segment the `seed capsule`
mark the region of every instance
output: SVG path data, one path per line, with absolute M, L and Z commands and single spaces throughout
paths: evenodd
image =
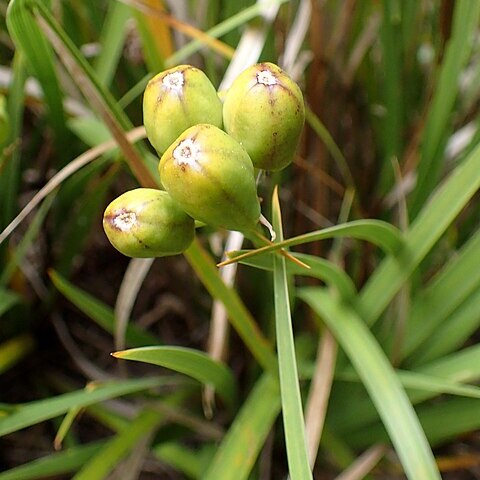
M 105 211 L 103 221 L 103 227 L 108 238 L 114 247 L 126 256 L 143 258 L 168 256 L 180 253 L 187 249 L 193 240 L 195 231 L 194 220 L 183 211 L 167 192 L 155 189 L 140 188 L 126 192 L 111 202 Z
M 231 230 L 247 231 L 252 229 L 258 221 L 260 214 L 260 206 L 257 196 L 253 165 L 247 153 L 234 139 L 215 126 L 201 123 L 186 130 L 168 149 L 161 158 L 159 165 L 160 178 L 165 188 L 186 212 L 194 218 L 215 227 L 221 227 Z
M 207 122 L 222 128 L 222 104 L 213 85 L 202 71 L 189 65 L 181 65 L 160 73 L 150 80 L 145 90 L 143 100 L 143 112 L 144 122 L 148 137 L 151 143 L 160 154 L 164 152 L 179 135 L 188 128 L 194 125 Z
M 225 131 L 239 142 L 245 149 L 250 156 L 255 167 L 266 170 L 279 170 L 284 168 L 292 162 L 304 123 L 305 117 L 303 97 L 300 88 L 288 75 L 277 66 L 271 63 L 261 63 L 248 68 L 237 77 L 226 94 L 223 109 L 223 119 Z

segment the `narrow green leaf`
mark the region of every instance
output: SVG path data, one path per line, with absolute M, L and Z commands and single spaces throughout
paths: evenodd
M 0 288 L 0 317 L 7 311 L 20 301 L 19 295 L 11 291 Z
M 101 45 L 101 51 L 95 62 L 94 68 L 97 74 L 99 82 L 106 87 L 110 85 L 115 73 L 119 59 L 121 58 L 125 38 L 127 34 L 127 22 L 131 16 L 130 7 L 119 1 L 109 2 L 109 7 L 102 32 L 98 40 L 99 45 Z
M 30 0 L 38 12 L 37 20 L 43 29 L 61 59 L 77 84 L 82 93 L 99 114 L 108 127 L 123 153 L 126 161 L 139 182 L 145 187 L 158 188 L 158 179 L 148 168 L 143 159 L 143 152 L 146 156 L 147 150 L 141 146 L 135 147 L 127 139 L 125 132 L 132 129 L 132 125 L 128 117 L 121 109 L 110 92 L 100 83 L 94 70 L 56 20 L 45 4 L 36 0 Z
M 0 285 L 3 286 L 8 285 L 15 271 L 21 263 L 29 248 L 37 236 L 45 218 L 55 198 L 55 193 L 53 193 L 47 197 L 38 210 L 35 215 L 22 239 L 16 247 L 11 257 L 8 261 L 0 275 Z
M 70 409 L 76 407 L 83 407 L 109 399 L 137 392 L 143 390 L 155 387 L 168 383 L 167 379 L 155 377 L 157 378 L 152 378 L 129 380 L 118 382 L 111 382 L 103 384 L 94 389 L 88 390 L 81 390 L 64 394 L 58 396 L 32 402 L 18 406 L 14 412 L 6 416 L 0 417 L 0 436 L 19 430 L 56 417 L 65 413 Z
M 230 322 L 249 349 L 260 365 L 276 376 L 277 370 L 277 363 L 271 345 L 262 333 L 237 293 L 233 288 L 227 287 L 220 276 L 216 267 L 208 253 L 202 248 L 197 239 L 192 244 L 184 253 L 186 258 L 205 287 L 213 297 L 221 301 L 224 305 L 228 313 Z
M 472 432 L 480 428 L 480 415 L 478 414 L 480 407 L 480 401 L 472 399 L 464 399 L 456 398 L 431 406 L 419 408 L 418 413 L 421 422 L 431 444 L 435 446 L 454 439 L 469 432 Z
M 480 415 L 478 414 L 480 406 L 480 401 L 476 399 L 459 398 L 455 398 L 450 400 L 427 406 L 421 407 L 417 410 L 420 421 L 427 437 L 432 446 L 437 446 L 452 440 L 469 432 L 472 432 L 480 428 Z M 357 448 L 363 448 L 377 442 L 384 442 L 387 438 L 384 428 L 381 424 L 375 424 L 366 429 L 350 433 L 348 439 L 350 444 Z
M 422 366 L 418 368 L 418 372 L 443 378 L 458 382 L 470 382 L 477 381 L 480 377 L 480 344 L 477 344 L 446 356 Z
M 278 363 L 283 419 L 289 471 L 291 478 L 300 480 L 313 478 L 308 459 L 304 421 L 296 360 L 290 305 L 287 276 L 286 272 L 285 257 L 275 254 L 273 265 L 275 317 Z M 283 241 L 283 231 L 281 213 L 277 189 L 275 189 L 272 208 L 273 224 L 279 242 Z
M 452 173 L 425 206 L 405 235 L 405 246 L 396 255 L 387 257 L 374 272 L 361 292 L 359 298 L 358 307 L 363 319 L 370 325 L 374 324 L 386 307 L 427 254 L 474 194 L 480 187 L 480 144 L 472 152 Z
M 316 134 L 322 141 L 325 145 L 333 159 L 335 160 L 336 164 L 339 169 L 346 184 L 351 187 L 356 191 L 355 183 L 347 161 L 345 157 L 326 127 L 315 113 L 308 105 L 305 105 L 305 119 Z
M 380 37 L 382 45 L 382 67 L 384 78 L 383 86 L 385 110 L 385 117 L 381 124 L 383 131 L 383 152 L 385 160 L 383 165 L 382 178 L 380 187 L 384 192 L 391 188 L 394 179 L 391 161 L 395 158 L 399 158 L 401 151 L 401 137 L 403 133 L 403 114 L 402 109 L 403 103 L 402 98 L 404 86 L 401 78 L 402 46 L 400 39 L 401 32 L 399 19 L 394 13 L 396 0 L 383 0 L 383 18 Z
M 8 29 L 17 46 L 24 54 L 32 70 L 42 86 L 46 102 L 48 104 L 50 121 L 58 138 L 59 146 L 66 140 L 67 136 L 63 106 L 63 95 L 61 91 L 56 73 L 52 48 L 46 40 L 36 22 L 32 10 L 32 0 L 12 0 L 8 5 L 7 16 L 6 18 Z
M 102 441 L 76 447 L 70 448 L 64 451 L 45 456 L 23 465 L 19 466 L 7 471 L 0 473 L 0 480 L 32 480 L 48 478 L 61 475 L 66 475 L 75 471 L 87 462 L 105 443 Z
M 374 337 L 362 321 L 353 310 L 317 287 L 299 289 L 298 294 L 326 323 L 348 356 L 361 379 L 371 398 L 398 454 L 408 478 L 412 480 L 425 479 L 441 479 L 432 453 L 414 410 L 405 393 L 391 365 Z
M 337 291 L 341 298 L 346 301 L 352 301 L 356 295 L 356 288 L 350 277 L 340 268 L 335 264 L 325 259 L 306 254 L 296 253 L 291 253 L 291 255 L 301 261 L 311 268 L 308 270 L 301 266 L 291 262 L 286 262 L 287 274 L 292 275 L 306 276 L 321 280 Z M 274 254 L 267 254 L 259 257 L 250 258 L 238 263 L 240 263 L 267 271 L 273 271 L 273 266 Z M 237 253 L 240 255 L 247 251 L 241 250 L 232 255 L 233 259 Z
M 281 404 L 278 381 L 266 372 L 257 382 L 240 410 L 237 414 L 234 421 L 219 447 L 213 460 L 206 472 L 202 476 L 202 480 L 246 480 L 250 478 L 250 473 L 257 457 L 276 418 L 280 411 Z
M 265 3 L 256 2 L 255 4 L 247 8 L 241 10 L 238 14 L 231 16 L 222 22 L 205 32 L 209 37 L 218 38 L 224 35 L 228 32 L 244 24 L 259 15 L 265 7 Z M 181 63 L 187 58 L 195 53 L 205 45 L 199 40 L 194 40 L 178 50 L 166 60 L 166 68 L 171 67 Z M 288 0 L 270 0 L 270 3 L 283 4 Z
M 17 202 L 18 189 L 20 184 L 20 171 L 22 148 L 15 148 L 8 153 L 4 151 L 0 152 L 0 202 L 2 206 L 0 213 L 0 226 L 2 230 L 14 217 L 18 207 Z M 17 50 L 14 55 L 12 66 L 13 77 L 8 96 L 9 137 L 7 141 L 10 145 L 15 144 L 20 141 L 22 135 L 24 107 L 25 84 L 27 77 L 26 61 L 21 51 Z
M 35 345 L 35 342 L 32 336 L 28 334 L 22 334 L 6 341 L 0 345 L 0 373 L 4 372 L 10 368 L 32 351 Z
M 205 353 L 194 349 L 182 347 L 152 346 L 148 347 L 138 348 L 116 352 L 112 354 L 116 358 L 143 362 L 153 364 L 179 372 L 189 376 L 207 385 L 209 384 L 214 386 L 216 391 L 224 398 L 230 406 L 233 406 L 236 400 L 236 384 L 232 373 L 226 365 L 213 359 Z
M 85 292 L 72 284 L 53 270 L 49 270 L 49 274 L 51 279 L 56 288 L 81 311 L 109 333 L 113 334 L 115 326 L 115 322 L 113 310 L 101 302 L 93 296 Z M 158 338 L 142 330 L 129 322 L 126 334 L 127 343 L 133 346 L 141 346 L 155 344 L 159 342 Z
M 480 399 L 480 387 L 464 384 L 435 376 L 414 371 L 398 370 L 395 371 L 402 386 L 407 390 L 419 390 L 440 395 L 441 394 L 449 394 L 453 395 Z M 335 377 L 341 380 L 361 381 L 356 373 L 352 371 L 339 372 Z
M 105 479 L 108 475 L 120 462 L 137 444 L 143 438 L 147 436 L 155 430 L 164 416 L 159 412 L 151 410 L 143 410 L 135 420 L 131 421 L 127 427 L 104 445 L 96 454 L 73 478 L 75 480 L 100 480 Z
M 427 288 L 418 295 L 414 302 L 405 333 L 405 342 L 402 349 L 403 357 L 410 355 L 421 346 L 423 351 L 424 343 L 429 344 L 431 336 L 436 332 L 443 329 L 445 322 L 456 308 L 471 295 L 478 291 L 480 284 L 480 240 L 480 230 L 478 230 L 461 250 L 435 277 L 429 284 Z M 459 324 L 457 328 L 461 331 L 463 325 Z
M 440 382 L 445 382 L 451 386 L 469 382 L 476 382 L 480 377 L 480 345 L 475 345 L 422 366 L 411 372 L 436 379 Z M 349 390 L 343 390 L 343 398 L 354 398 L 351 407 L 348 403 L 343 408 L 333 412 L 329 418 L 331 427 L 340 432 L 345 432 L 363 428 L 377 419 L 378 415 L 369 399 L 355 397 Z M 408 395 L 410 400 L 414 405 L 434 397 L 443 391 L 443 388 L 430 388 L 421 390 L 409 390 Z
M 448 394 L 467 397 L 480 399 L 480 388 L 472 385 L 465 385 L 440 378 L 417 372 L 401 371 L 397 371 L 397 373 L 401 382 L 406 388 L 423 390 L 440 394 Z
M 428 116 L 422 143 L 421 158 L 418 169 L 418 175 L 416 187 L 413 195 L 411 212 L 413 216 L 417 214 L 436 185 L 440 176 L 443 163 L 443 152 L 448 134 L 449 123 L 452 117 L 452 109 L 459 91 L 458 86 L 459 79 L 472 51 L 480 14 L 480 3 L 476 0 L 464 0 L 460 2 L 455 2 L 455 6 L 452 31 L 446 49 L 444 58 L 440 68 L 438 82 L 434 89 L 434 95 Z
M 154 455 L 163 462 L 171 466 L 185 475 L 189 478 L 201 480 L 204 466 L 200 455 L 198 449 L 193 450 L 185 447 L 179 443 L 169 442 L 165 442 L 154 446 L 152 450 L 153 455 Z
M 480 289 L 478 289 L 451 315 L 442 324 L 429 338 L 418 351 L 409 358 L 407 364 L 415 366 L 431 361 L 455 350 L 465 343 L 471 335 L 477 331 L 480 325 Z
M 387 252 L 394 254 L 398 252 L 403 243 L 402 234 L 396 227 L 384 221 L 372 219 L 366 220 L 357 220 L 301 235 L 253 250 L 248 251 L 240 256 L 236 252 L 231 256 L 235 256 L 235 261 L 240 261 L 275 251 L 281 249 L 313 242 L 321 240 L 343 237 L 350 237 L 368 241 L 380 247 Z M 221 265 L 232 263 L 232 260 L 219 264 Z

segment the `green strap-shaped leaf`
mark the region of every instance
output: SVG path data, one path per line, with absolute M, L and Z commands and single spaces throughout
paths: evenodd
M 449 394 L 453 395 L 480 399 L 480 387 L 470 385 L 466 385 L 458 382 L 428 374 L 421 373 L 416 371 L 395 370 L 400 382 L 406 390 L 415 390 L 436 394 Z M 336 375 L 336 378 L 341 380 L 360 381 L 359 376 L 353 371 L 347 370 Z M 416 398 L 417 394 L 412 397 Z
M 81 311 L 109 333 L 113 334 L 115 326 L 115 322 L 113 310 L 94 297 L 75 286 L 69 282 L 55 271 L 50 270 L 49 273 L 51 279 L 56 288 Z M 127 327 L 126 338 L 129 345 L 138 346 L 150 345 L 158 343 L 159 339 L 145 331 L 129 323 Z
M 461 435 L 480 429 L 479 400 L 467 398 L 455 398 L 450 400 L 436 404 L 418 408 L 417 413 L 426 435 L 432 446 L 436 446 L 446 442 L 451 441 Z M 388 438 L 382 424 L 375 424 L 366 429 L 364 428 L 349 435 L 349 443 L 356 448 L 366 448 L 376 442 L 383 442 Z
M 410 480 L 416 480 L 421 479 L 432 480 L 441 478 L 436 465 L 433 455 L 415 412 L 390 363 L 374 337 L 363 322 L 354 311 L 318 287 L 308 287 L 300 290 L 298 294 L 325 322 L 335 336 L 352 363 L 374 403 L 400 459 L 407 475 Z
M 211 358 L 210 356 L 203 352 L 189 348 L 182 347 L 152 346 L 126 350 L 113 353 L 114 357 L 122 359 L 138 361 L 152 364 L 171 369 L 189 376 L 205 384 L 209 384 L 213 385 L 218 393 L 230 406 L 234 405 L 236 398 L 236 385 L 233 375 L 228 367 L 224 364 Z
M 21 334 L 6 341 L 0 345 L 0 374 L 9 369 L 32 351 L 35 345 L 34 338 L 29 334 Z
M 395 254 L 400 250 L 403 243 L 403 237 L 401 232 L 394 226 L 384 221 L 372 219 L 366 220 L 357 220 L 316 231 L 307 233 L 278 242 L 253 250 L 248 251 L 240 255 L 236 252 L 231 255 L 231 260 L 222 264 L 232 263 L 232 259 L 235 261 L 242 261 L 246 259 L 273 252 L 277 250 L 320 240 L 343 237 L 350 237 L 368 241 L 378 246 L 388 253 Z
M 276 375 L 277 371 L 277 364 L 275 355 L 270 344 L 257 325 L 250 313 L 245 306 L 235 289 L 228 287 L 221 278 L 217 269 L 210 256 L 202 247 L 198 240 L 194 240 L 193 244 L 183 253 L 196 273 L 213 298 L 220 300 L 224 305 L 228 313 L 228 319 L 260 365 L 265 369 L 269 370 L 272 374 Z
M 64 451 L 45 456 L 28 463 L 0 473 L 0 480 L 31 480 L 48 478 L 61 475 L 65 475 L 75 471 L 83 465 L 103 446 L 104 442 L 100 441 L 68 449 Z
M 17 47 L 22 50 L 33 73 L 40 83 L 49 109 L 50 122 L 54 126 L 54 130 L 57 134 L 59 142 L 65 140 L 67 133 L 65 126 L 65 117 L 63 107 L 63 95 L 57 78 L 52 49 L 37 24 L 33 12 L 35 1 L 29 0 L 10 0 L 7 12 L 7 27 Z
M 438 273 L 425 290 L 420 293 L 413 304 L 410 317 L 406 327 L 405 340 L 402 351 L 404 357 L 410 355 L 427 341 L 428 345 L 432 335 L 443 328 L 443 324 L 459 306 L 479 289 L 480 283 L 480 230 L 478 230 L 452 260 Z M 460 331 L 463 325 L 458 324 Z
M 205 480 L 247 480 L 254 465 L 255 461 L 276 418 L 280 411 L 281 406 L 278 380 L 270 375 L 265 373 L 257 382 L 249 396 L 236 416 L 234 421 L 219 447 L 211 464 L 201 478 Z
M 283 417 L 289 472 L 292 479 L 301 480 L 308 480 L 313 478 L 308 459 L 304 421 L 296 360 L 292 322 L 290 310 L 290 302 L 285 261 L 283 256 L 275 255 L 273 266 L 275 317 L 278 363 Z M 280 207 L 277 188 L 275 191 L 272 202 L 273 227 L 277 233 L 279 242 L 283 241 L 283 231 Z
M 77 407 L 85 407 L 109 399 L 133 393 L 150 388 L 156 387 L 169 382 L 166 378 L 152 378 L 129 380 L 118 382 L 111 382 L 100 385 L 93 389 L 86 389 L 64 394 L 58 396 L 32 402 L 18 406 L 16 410 L 10 414 L 0 418 L 0 436 L 1 436 L 56 417 L 65 413 L 72 408 Z
M 13 306 L 20 301 L 20 296 L 14 292 L 0 288 L 0 317 Z
M 320 279 L 336 290 L 342 299 L 346 301 L 352 301 L 356 295 L 356 288 L 350 277 L 340 268 L 335 264 L 325 259 L 306 254 L 294 253 L 290 254 L 310 267 L 309 269 L 291 262 L 286 262 L 287 274 L 305 276 Z M 250 258 L 240 262 L 240 263 L 267 271 L 273 271 L 273 266 L 274 254 L 267 254 L 259 257 Z M 243 250 L 238 252 L 239 255 L 247 251 Z
M 144 410 L 121 432 L 116 435 L 103 446 L 83 467 L 73 478 L 75 480 L 101 480 L 107 478 L 108 475 L 133 448 L 144 438 L 157 428 L 163 416 L 160 412 L 152 410 Z
M 412 207 L 410 211 L 413 218 L 421 210 L 423 204 L 436 186 L 440 176 L 444 162 L 444 149 L 446 140 L 449 136 L 449 132 L 452 113 L 456 98 L 459 93 L 458 85 L 459 79 L 471 54 L 477 32 L 480 13 L 480 3 L 476 0 L 463 0 L 455 3 L 455 8 L 453 18 L 452 32 L 447 45 L 444 58 L 441 64 L 438 81 L 433 90 L 434 94 L 428 116 L 423 137 L 421 152 L 421 160 L 418 167 L 418 176 L 416 186 L 412 196 Z
M 480 144 L 470 154 L 450 175 L 431 198 L 410 228 L 404 235 L 405 245 L 396 256 L 389 256 L 382 262 L 369 279 L 359 296 L 359 310 L 363 319 L 370 325 L 374 324 L 399 290 L 452 222 L 475 193 L 480 187 Z
M 98 79 L 103 86 L 108 87 L 114 77 L 117 66 L 122 54 L 123 47 L 127 31 L 127 23 L 131 15 L 131 8 L 121 2 L 110 2 L 108 12 L 103 27 L 101 35 L 98 41 L 102 47 L 99 55 L 96 59 L 94 67 L 97 73 Z

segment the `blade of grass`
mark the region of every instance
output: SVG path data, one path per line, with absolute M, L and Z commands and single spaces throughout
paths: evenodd
M 433 332 L 432 334 L 419 350 L 410 357 L 406 363 L 409 365 L 415 366 L 429 362 L 455 350 L 465 343 L 478 329 L 480 325 L 480 290 L 477 290 L 449 317 L 445 319 L 440 328 Z
M 448 391 L 456 385 L 462 388 L 461 383 L 477 381 L 480 377 L 480 346 L 476 345 L 425 365 L 411 372 L 430 377 L 437 381 L 445 382 Z M 340 432 L 346 432 L 355 429 L 363 428 L 374 421 L 378 415 L 368 399 L 359 399 L 350 394 L 351 398 L 356 398 L 353 408 L 344 408 L 340 411 L 332 411 L 330 418 L 330 427 Z M 429 384 L 428 389 L 407 391 L 412 404 L 417 404 L 432 398 L 443 392 L 443 386 Z M 342 394 L 349 396 L 349 390 Z
M 8 5 L 6 21 L 11 36 L 24 55 L 40 83 L 49 109 L 49 117 L 57 138 L 59 148 L 65 145 L 68 137 L 65 125 L 65 119 L 63 107 L 63 96 L 56 73 L 52 48 L 46 40 L 36 22 L 32 12 L 32 2 L 28 0 L 12 0 Z
M 224 266 L 228 264 L 285 248 L 320 240 L 327 239 L 350 236 L 357 239 L 366 240 L 380 247 L 390 253 L 397 253 L 403 243 L 402 234 L 397 228 L 390 224 L 379 220 L 370 219 L 368 220 L 358 220 L 311 232 L 294 237 L 244 253 L 224 262 L 219 263 L 218 266 Z
M 93 442 L 88 444 L 70 448 L 62 452 L 50 454 L 4 472 L 0 473 L 0 480 L 34 480 L 69 474 L 75 471 L 87 462 L 105 444 L 103 440 L 98 442 Z
M 457 382 L 428 374 L 413 371 L 399 370 L 395 371 L 401 383 L 406 390 L 416 390 L 436 394 L 449 394 L 453 395 L 480 399 L 480 387 L 471 385 L 467 385 Z M 356 373 L 352 371 L 345 371 L 339 372 L 336 376 L 337 379 L 349 381 L 361 381 Z
M 99 56 L 95 59 L 94 68 L 96 72 L 99 83 L 106 87 L 110 85 L 116 71 L 118 62 L 121 57 L 124 43 L 127 33 L 127 22 L 130 17 L 130 9 L 125 5 L 120 2 L 116 1 L 110 3 L 101 34 L 98 40 L 99 45 L 101 45 L 101 50 Z
M 112 309 L 101 302 L 93 296 L 80 289 L 69 282 L 55 271 L 50 270 L 49 275 L 55 287 L 82 312 L 96 323 L 102 328 L 113 335 L 115 326 L 114 313 Z M 132 324 L 128 324 L 126 332 L 126 337 L 127 343 L 133 346 L 142 346 L 147 345 L 156 344 L 160 341 L 156 336 L 144 331 Z
M 203 352 L 189 348 L 181 347 L 152 346 L 121 351 L 112 353 L 115 358 L 144 362 L 167 368 L 187 375 L 205 384 L 209 384 L 213 385 L 223 399 L 232 407 L 235 403 L 237 394 L 235 381 L 232 372 L 224 363 L 214 360 L 209 356 Z
M 142 439 L 152 433 L 163 419 L 163 415 L 159 412 L 147 409 L 141 412 L 136 419 L 129 423 L 127 427 L 104 445 L 83 467 L 73 478 L 75 480 L 103 480 L 115 467 Z
M 29 248 L 37 236 L 45 218 L 54 200 L 54 195 L 49 196 L 41 206 L 33 219 L 21 241 L 16 246 L 10 258 L 4 267 L 2 272 L 0 275 L 0 286 L 4 286 L 8 285 L 17 268 L 21 263 Z
M 415 217 L 438 182 L 443 162 L 445 142 L 448 137 L 448 131 L 456 98 L 459 91 L 458 86 L 459 78 L 471 53 L 474 44 L 473 39 L 476 33 L 480 14 L 480 3 L 475 0 L 464 0 L 455 4 L 452 32 L 447 45 L 444 58 L 441 64 L 438 80 L 434 90 L 434 95 L 428 114 L 421 150 L 421 161 L 418 167 L 418 174 L 417 183 L 411 199 L 411 216 Z
M 383 261 L 371 276 L 360 293 L 358 307 L 362 317 L 369 325 L 373 325 L 401 287 L 424 258 L 474 194 L 480 187 L 480 146 L 477 146 L 465 160 L 459 165 L 439 188 L 404 235 L 405 245 L 395 257 L 389 256 Z
M 202 474 L 204 470 L 203 459 L 198 450 L 189 449 L 178 443 L 172 442 L 164 442 L 153 447 L 152 451 L 153 455 L 163 462 L 171 466 L 189 478 L 199 480 L 202 478 Z
M 17 201 L 18 187 L 20 180 L 20 166 L 21 148 L 13 148 L 6 152 L 0 153 L 0 159 L 2 159 L 0 170 L 0 197 L 2 208 L 0 214 L 1 223 L 0 224 L 2 228 L 8 224 L 14 216 L 17 209 Z M 7 142 L 12 146 L 17 145 L 20 140 L 23 123 L 24 105 L 24 96 L 25 84 L 27 76 L 25 60 L 20 50 L 17 50 L 14 56 L 12 68 L 13 72 L 13 78 L 9 92 L 8 101 L 8 108 L 9 126 L 10 134 Z
M 108 191 L 117 176 L 120 167 L 118 163 L 111 166 L 104 172 L 98 170 L 107 162 L 103 159 L 84 169 L 85 175 L 84 179 L 79 171 L 74 178 L 70 178 L 71 182 L 65 183 L 57 198 L 58 202 L 69 207 L 65 214 L 70 220 L 67 224 L 58 229 L 58 237 L 57 242 L 62 246 L 61 251 L 58 255 L 53 267 L 64 276 L 69 276 L 73 266 L 72 259 L 82 251 L 92 231 L 92 227 L 102 215 L 105 205 Z M 64 218 L 59 206 L 56 211 L 61 223 Z M 75 195 L 75 188 L 80 186 L 84 187 Z M 75 185 L 77 179 L 79 184 Z
M 137 22 L 140 16 L 143 24 L 145 29 L 148 33 L 148 37 L 143 39 L 144 49 L 146 46 L 146 40 L 149 44 L 146 49 L 151 50 L 151 55 L 157 57 L 151 60 L 150 64 L 148 59 L 149 55 L 147 54 L 146 62 L 151 72 L 160 71 L 164 69 L 165 58 L 172 54 L 174 50 L 173 37 L 169 24 L 162 18 L 158 18 L 150 14 L 137 14 Z M 166 11 L 165 2 L 161 0 L 144 0 L 145 3 L 151 7 L 156 7 L 157 10 Z M 156 64 L 158 68 L 151 68 Z
M 400 154 L 401 136 L 403 131 L 402 94 L 403 88 L 401 74 L 401 63 L 402 59 L 400 29 L 401 22 L 395 12 L 397 0 L 386 0 L 382 1 L 383 9 L 383 18 L 380 38 L 382 43 L 383 65 L 384 78 L 383 87 L 386 112 L 382 122 L 383 132 L 383 154 L 384 158 L 382 176 L 379 186 L 382 192 L 386 192 L 391 188 L 394 178 L 391 163 L 393 158 L 399 158 Z
M 130 260 L 128 267 L 123 276 L 121 285 L 118 293 L 114 311 L 115 321 L 114 339 L 115 349 L 120 350 L 125 349 L 125 337 L 129 321 L 136 298 L 144 281 L 154 262 L 154 258 L 145 259 L 135 258 Z
M 347 161 L 340 149 L 325 126 L 314 112 L 306 104 L 305 115 L 306 121 L 325 145 L 341 173 L 346 185 L 356 191 L 355 183 Z
M 289 262 L 286 265 L 288 275 L 292 275 L 307 276 L 312 278 L 316 278 L 323 281 L 337 291 L 341 298 L 346 301 L 353 301 L 356 295 L 356 288 L 350 277 L 340 268 L 336 264 L 325 259 L 306 254 L 298 253 L 292 253 L 292 255 L 310 267 L 308 270 L 294 263 Z M 273 264 L 274 254 L 267 254 L 259 257 L 249 258 L 239 262 L 246 265 L 268 271 L 273 271 Z M 246 250 L 235 252 L 232 257 L 243 254 Z
M 0 317 L 7 311 L 20 301 L 20 296 L 14 292 L 0 288 Z
M 286 269 L 284 257 L 275 256 L 273 266 L 275 317 L 278 363 L 283 419 L 289 471 L 291 478 L 297 480 L 313 478 L 308 459 L 304 421 L 295 352 Z M 283 231 L 280 206 L 278 196 L 278 190 L 276 186 L 272 201 L 272 208 L 273 226 L 279 242 L 283 241 Z
M 206 472 L 202 476 L 202 480 L 247 480 L 254 465 L 255 461 L 276 418 L 279 413 L 281 404 L 279 392 L 278 381 L 266 372 L 257 382 L 240 410 L 237 414 L 233 423 L 224 438 Z
M 158 188 L 158 181 L 146 166 L 139 153 L 127 139 L 125 131 L 131 129 L 132 125 L 125 113 L 120 109 L 110 93 L 99 82 L 93 69 L 80 53 L 76 47 L 54 18 L 49 10 L 43 3 L 36 1 L 35 6 L 39 13 L 37 20 L 49 40 L 70 74 L 87 100 L 94 106 L 111 132 L 122 151 L 127 163 L 139 182 L 145 187 Z
M 173 28 L 192 38 L 197 39 L 188 44 L 184 49 L 190 45 L 189 52 L 179 58 L 178 54 L 182 49 L 179 50 L 167 59 L 165 63 L 165 67 L 171 67 L 181 63 L 187 57 L 194 53 L 203 46 L 207 46 L 221 55 L 226 58 L 231 58 L 234 52 L 232 48 L 217 39 L 223 34 L 212 34 L 212 30 L 205 32 L 175 18 L 158 8 L 151 7 L 144 2 L 136 0 L 120 0 L 142 12 L 158 18 L 162 20 Z M 228 27 L 232 29 L 238 25 Z
M 450 441 L 468 432 L 472 432 L 480 428 L 480 415 L 478 415 L 480 404 L 479 400 L 455 398 L 443 403 L 438 404 L 433 406 L 423 407 L 418 410 L 419 417 L 431 444 L 434 446 Z M 442 421 L 437 420 L 442 419 Z
M 66 437 L 68 440 L 68 434 L 74 421 L 78 417 L 82 410 L 81 408 L 75 407 L 68 411 L 62 420 L 55 436 L 53 443 L 55 450 L 59 450 L 62 449 L 62 444 Z M 87 383 L 86 390 L 89 386 Z
M 480 282 L 480 241 L 480 229 L 472 237 L 458 253 L 435 277 L 429 284 L 427 288 L 419 294 L 413 305 L 410 318 L 408 322 L 405 337 L 405 342 L 402 349 L 403 357 L 409 356 L 420 347 L 430 343 L 430 337 L 435 333 L 442 330 L 445 322 L 456 308 L 478 289 Z M 462 325 L 457 325 L 461 329 Z
M 401 461 L 408 478 L 412 480 L 425 479 L 441 479 L 432 453 L 414 410 L 386 356 L 369 330 L 354 311 L 317 287 L 307 287 L 299 290 L 298 296 L 308 304 L 323 319 L 337 339 L 352 363 L 373 401 Z
M 238 13 L 232 16 L 205 32 L 209 37 L 218 38 L 224 35 L 230 31 L 246 23 L 261 14 L 262 10 L 266 8 L 268 2 L 257 2 L 256 4 L 244 9 Z M 167 59 L 166 66 L 169 67 L 179 64 L 185 59 L 192 55 L 205 45 L 204 43 L 198 40 L 194 40 L 185 46 L 177 51 Z M 280 5 L 286 2 L 288 0 L 271 0 L 270 3 Z
M 205 287 L 213 297 L 221 300 L 225 306 L 229 315 L 230 322 L 260 365 L 265 369 L 275 375 L 277 374 L 277 362 L 271 346 L 268 341 L 262 333 L 249 312 L 234 289 L 226 286 L 220 276 L 216 267 L 208 253 L 203 249 L 197 239 L 192 244 L 184 253 L 186 258 Z
M 479 407 L 480 402 L 476 399 L 466 399 L 456 398 L 433 405 L 418 408 L 418 416 L 426 434 L 432 446 L 438 446 L 454 439 L 469 432 L 472 432 L 480 428 L 480 415 L 478 415 Z M 366 429 L 356 432 L 349 433 L 349 443 L 356 448 L 361 448 L 371 444 L 371 442 L 385 441 L 387 438 L 383 426 L 379 424 L 375 424 Z
M 19 430 L 56 417 L 65 413 L 70 409 L 76 407 L 83 407 L 109 399 L 168 384 L 169 379 L 154 377 L 156 378 L 149 378 L 111 382 L 100 385 L 94 390 L 87 391 L 81 390 L 64 394 L 58 396 L 32 402 L 18 406 L 14 412 L 6 416 L 0 417 L 0 436 Z
M 28 334 L 24 334 L 11 338 L 0 345 L 0 374 L 9 369 L 32 351 L 35 345 L 34 338 Z

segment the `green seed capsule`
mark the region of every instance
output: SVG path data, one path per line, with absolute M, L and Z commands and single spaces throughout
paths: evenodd
M 292 162 L 299 141 L 305 118 L 303 97 L 300 88 L 288 75 L 277 66 L 271 63 L 261 63 L 248 68 L 237 77 L 225 95 L 223 110 L 223 119 L 225 131 L 239 142 L 246 150 L 250 156 L 255 167 L 266 170 L 279 170 L 284 168 Z
M 222 104 L 213 85 L 202 71 L 189 65 L 181 65 L 160 73 L 150 80 L 145 90 L 143 100 L 143 112 L 144 122 L 148 137 L 151 143 L 160 154 L 164 152 L 179 135 L 188 128 L 194 125 L 207 122 L 222 128 Z
M 108 238 L 114 247 L 126 256 L 144 258 L 165 256 L 178 254 L 187 249 L 193 240 L 195 231 L 194 220 L 183 211 L 167 192 L 155 189 L 139 188 L 123 194 L 111 202 L 105 211 L 103 221 L 103 227 Z
M 215 227 L 221 227 L 230 230 L 248 231 L 255 227 L 260 215 L 260 206 L 257 196 L 253 165 L 247 153 L 234 139 L 215 126 L 201 123 L 186 130 L 168 149 L 161 158 L 159 165 L 160 178 L 165 188 L 184 210 L 195 219 Z

